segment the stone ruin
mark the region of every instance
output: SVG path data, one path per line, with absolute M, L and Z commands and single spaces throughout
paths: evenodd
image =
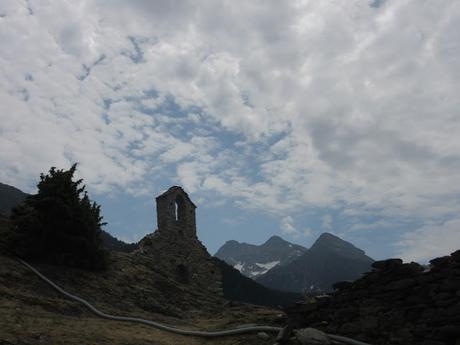
M 191 200 L 186 192 L 180 186 L 173 186 L 156 198 L 157 216 L 158 229 L 153 233 L 146 236 L 139 243 L 139 253 L 150 257 L 155 268 L 189 290 L 196 291 L 205 296 L 221 298 L 223 296 L 221 272 L 215 264 L 203 244 L 198 240 L 196 230 L 196 219 L 195 214 L 196 206 Z
M 416 263 L 404 263 L 399 258 L 373 262 L 373 270 L 354 282 L 339 282 L 334 285 L 335 293 L 328 295 L 318 296 L 311 301 L 299 303 L 286 309 L 289 325 L 294 328 L 314 327 L 329 333 L 344 335 L 377 345 L 397 344 L 402 345 L 460 345 L 460 249 L 451 255 L 431 260 L 429 270 Z

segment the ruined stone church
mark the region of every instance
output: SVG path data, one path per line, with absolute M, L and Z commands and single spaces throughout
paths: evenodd
M 215 296 L 223 296 L 220 270 L 213 262 L 210 255 L 204 246 L 198 239 L 196 229 L 195 205 L 184 190 L 178 186 L 173 186 L 156 198 L 157 220 L 158 228 L 155 232 L 144 237 L 139 244 L 140 248 L 139 253 L 150 257 L 154 265 L 160 270 L 179 283 L 192 289 L 196 288 Z

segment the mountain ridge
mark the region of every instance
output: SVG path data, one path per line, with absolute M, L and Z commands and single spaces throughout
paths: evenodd
M 216 257 L 224 261 L 247 277 L 252 278 L 264 274 L 275 266 L 283 266 L 292 261 L 304 253 L 307 249 L 302 246 L 289 242 L 276 235 L 270 237 L 267 241 L 259 245 L 245 243 L 232 240 L 227 241 L 214 255 Z
M 353 280 L 359 278 L 363 272 L 371 271 L 371 264 L 375 261 L 366 255 L 364 251 L 330 233 L 323 233 L 305 253 L 284 267 L 275 267 L 255 280 L 272 289 L 294 292 L 326 292 L 332 290 L 332 285 L 338 281 Z

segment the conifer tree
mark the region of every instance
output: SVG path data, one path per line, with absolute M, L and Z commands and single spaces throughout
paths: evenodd
M 101 236 L 101 228 L 104 224 L 100 212 L 100 206 L 90 200 L 81 179 L 76 181 L 72 180 L 78 164 L 74 164 L 69 170 L 59 170 L 52 166 L 47 175 L 41 174 L 37 194 L 27 197 L 24 203 L 13 209 L 11 217 L 14 231 L 14 238 L 12 244 L 12 251 L 17 255 L 24 258 L 88 269 L 103 269 L 107 262 L 107 253 L 103 248 Z

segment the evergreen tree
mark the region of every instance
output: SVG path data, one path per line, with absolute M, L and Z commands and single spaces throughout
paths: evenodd
M 69 170 L 65 171 L 52 167 L 47 175 L 41 174 L 37 194 L 27 197 L 25 202 L 12 210 L 11 218 L 15 234 L 12 246 L 13 253 L 24 258 L 88 269 L 101 269 L 105 267 L 107 262 L 107 253 L 103 248 L 101 236 L 101 228 L 104 224 L 100 212 L 100 206 L 90 200 L 81 179 L 73 182 L 73 177 L 78 164 L 74 164 Z

